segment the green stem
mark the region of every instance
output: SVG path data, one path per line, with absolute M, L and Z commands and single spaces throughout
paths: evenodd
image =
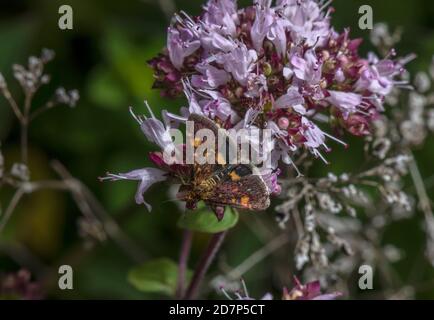
M 188 260 L 190 253 L 191 246 L 193 237 L 193 232 L 189 230 L 185 230 L 183 236 L 180 255 L 179 259 L 178 278 L 177 288 L 176 293 L 176 298 L 181 299 L 184 294 L 186 273 Z
M 224 231 L 213 235 L 209 243 L 207 248 L 200 259 L 200 260 L 194 273 L 193 278 L 190 284 L 184 297 L 184 299 L 190 300 L 197 299 L 199 289 L 204 278 L 206 273 L 207 272 L 217 253 L 220 248 L 225 236 L 228 231 Z

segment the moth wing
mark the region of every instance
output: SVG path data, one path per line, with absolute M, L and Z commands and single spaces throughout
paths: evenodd
M 199 130 L 206 129 L 210 129 L 216 138 L 218 135 L 218 131 L 219 127 L 210 119 L 198 114 L 190 114 L 188 121 L 192 122 L 194 126 L 194 131 L 193 129 L 194 136 L 192 137 L 187 135 L 187 143 L 192 146 L 195 153 L 193 168 L 193 179 L 197 181 L 205 180 L 212 176 L 215 171 L 219 168 L 215 160 L 214 164 L 208 163 L 200 164 L 196 163 L 196 150 L 206 141 L 199 141 L 195 140 L 197 134 Z M 215 150 L 212 151 L 215 152 Z
M 217 184 L 212 193 L 206 200 L 207 203 L 211 205 L 230 206 L 242 209 L 245 209 L 257 211 L 261 211 L 267 209 L 270 204 L 269 192 L 265 183 L 261 177 L 257 175 L 249 175 L 237 180 L 230 180 L 224 181 L 219 184 Z
M 211 130 L 214 135 L 215 139 L 215 163 L 221 165 L 225 165 L 231 163 L 236 163 L 236 160 L 239 159 L 239 149 L 236 142 L 228 133 L 226 130 L 222 130 L 215 122 L 208 118 L 204 116 L 197 114 L 191 114 L 188 119 L 188 121 L 192 121 L 194 124 L 194 131 L 195 137 L 199 130 L 203 129 L 207 129 Z M 197 143 L 190 136 L 190 138 L 188 143 Z M 225 153 L 222 153 L 223 150 L 219 150 L 220 143 L 224 148 Z M 220 142 L 220 139 L 224 139 L 225 140 Z
M 214 122 L 210 119 L 204 116 L 197 114 L 193 113 L 189 115 L 188 121 L 194 122 L 194 133 L 196 134 L 198 130 L 205 129 L 210 129 L 217 136 L 218 134 L 219 126 Z

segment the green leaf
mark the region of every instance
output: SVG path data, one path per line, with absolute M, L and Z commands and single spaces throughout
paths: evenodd
M 19 19 L 14 20 L 1 19 L 0 24 L 0 72 L 1 72 L 10 86 L 13 82 L 11 66 L 14 63 L 24 63 L 26 59 L 25 53 L 28 49 L 28 44 L 33 34 L 32 30 L 36 30 L 35 25 L 30 19 L 23 20 Z M 0 137 L 6 137 L 8 134 L 14 118 L 12 110 L 7 106 L 7 102 L 0 96 Z
M 92 101 L 102 107 L 114 110 L 122 108 L 125 109 L 127 99 L 126 94 L 122 91 L 121 86 L 117 80 L 115 76 L 106 69 L 98 67 L 90 75 L 87 88 L 88 94 Z
M 133 268 L 128 275 L 128 282 L 141 292 L 163 294 L 170 296 L 174 296 L 176 289 L 178 277 L 178 265 L 170 259 L 165 258 L 161 258 L 146 262 L 140 266 Z M 187 270 L 186 279 L 187 282 L 191 278 L 192 272 Z
M 233 228 L 237 224 L 238 220 L 238 212 L 227 207 L 225 212 L 224 217 L 220 222 L 218 220 L 214 213 L 204 206 L 200 206 L 197 210 L 193 211 L 189 211 L 178 220 L 178 227 L 195 231 L 209 233 L 217 233 Z
M 112 69 L 116 74 L 121 82 L 126 86 L 130 93 L 140 101 L 145 97 L 150 103 L 160 101 L 158 91 L 151 88 L 154 81 L 153 70 L 147 64 L 147 60 L 155 56 L 161 49 L 163 45 L 160 40 L 148 43 L 143 47 L 138 46 L 121 31 L 123 30 L 116 28 L 111 28 L 107 35 L 103 40 L 103 50 Z

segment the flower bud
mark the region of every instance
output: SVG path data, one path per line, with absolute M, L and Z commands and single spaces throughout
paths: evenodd
M 286 130 L 289 126 L 289 119 L 285 117 L 282 117 L 278 119 L 278 127 L 283 130 Z
M 268 77 L 269 76 L 272 74 L 273 70 L 270 64 L 266 62 L 267 63 L 264 63 L 263 67 L 264 75 Z

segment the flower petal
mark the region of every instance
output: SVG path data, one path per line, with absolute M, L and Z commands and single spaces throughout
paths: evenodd
M 289 88 L 286 94 L 278 98 L 275 102 L 275 107 L 280 108 L 287 108 L 292 107 L 298 105 L 303 105 L 305 101 L 304 100 L 303 96 L 299 93 L 298 88 L 293 86 Z
M 166 172 L 156 168 L 142 168 L 125 173 L 113 174 L 106 174 L 108 175 L 101 180 L 119 181 L 117 180 L 139 180 L 140 182 L 135 198 L 137 204 L 144 204 L 150 212 L 152 208 L 144 199 L 143 194 L 155 183 L 163 181 L 167 179 Z
M 345 118 L 347 118 L 349 113 L 353 113 L 357 111 L 357 107 L 361 104 L 362 100 L 362 96 L 358 94 L 350 92 L 342 92 L 330 90 L 327 92 L 331 95 L 325 99 L 332 104 L 340 109 L 343 113 Z
M 342 296 L 342 293 L 338 292 L 334 292 L 334 293 L 327 294 L 323 294 L 315 297 L 312 299 L 310 300 L 334 300 L 339 297 Z
M 156 144 L 162 149 L 166 148 L 169 145 L 173 144 L 172 138 L 169 131 L 169 128 L 166 128 L 163 123 L 159 120 L 154 118 L 147 118 L 149 119 L 144 119 L 141 125 L 142 132 L 144 133 L 148 140 Z

